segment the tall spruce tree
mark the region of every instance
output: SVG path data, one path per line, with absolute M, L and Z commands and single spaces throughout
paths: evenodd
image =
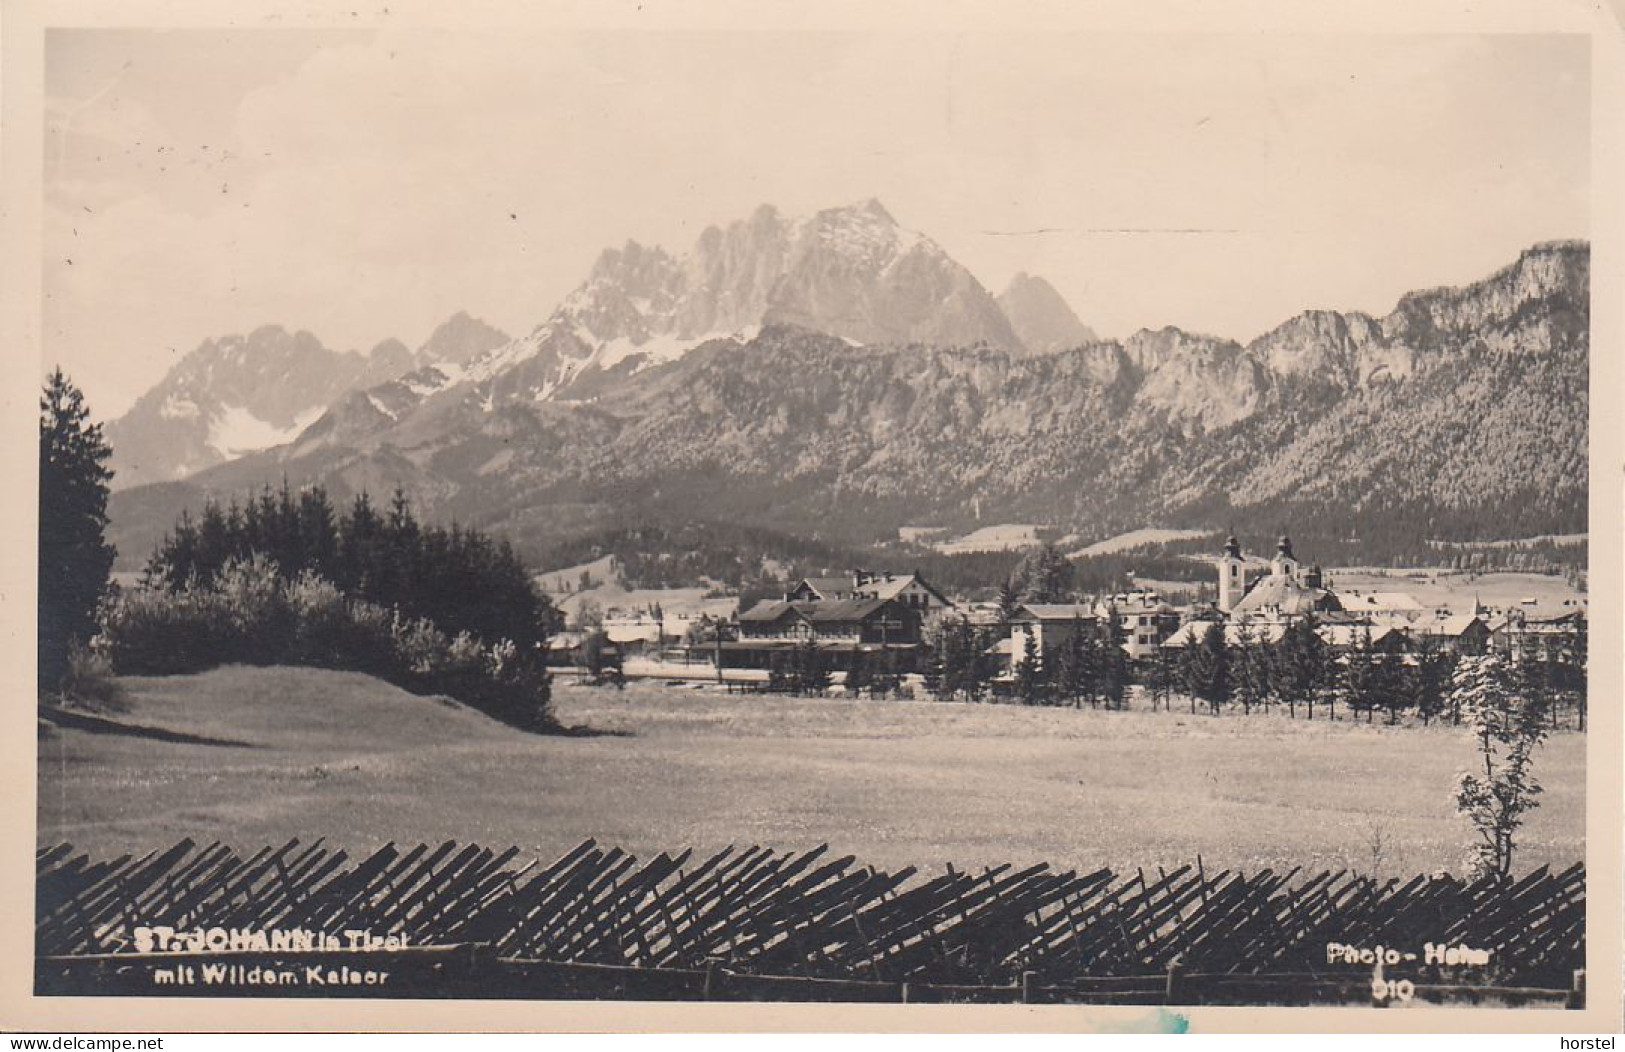
M 1126 638 L 1116 606 L 1108 603 L 1103 618 L 1097 622 L 1097 663 L 1098 689 L 1107 708 L 1121 710 L 1125 705 L 1129 675 L 1127 656 L 1124 646 Z
M 1208 705 L 1212 714 L 1217 715 L 1231 696 L 1233 687 L 1228 650 L 1222 624 L 1214 622 L 1209 624 L 1201 636 L 1186 647 L 1181 656 L 1181 677 L 1184 688 L 1191 698 L 1193 714 L 1196 700 L 1200 699 Z
M 1295 718 L 1298 701 L 1307 702 L 1309 719 L 1313 719 L 1315 701 L 1321 689 L 1331 679 L 1329 652 L 1312 619 L 1303 618 L 1291 622 L 1275 645 L 1270 666 L 1271 693 L 1289 704 L 1289 712 Z
M 999 615 L 1001 622 L 1009 622 L 1016 614 L 1020 608 L 1025 585 L 1019 576 L 1013 573 L 1000 585 L 998 596 L 998 603 Z
M 1264 658 L 1265 653 L 1259 642 L 1257 633 L 1249 622 L 1243 621 L 1238 626 L 1235 646 L 1232 650 L 1232 676 L 1234 683 L 1236 699 L 1242 703 L 1244 715 L 1250 715 L 1253 708 L 1265 704 L 1268 694 L 1267 670 Z
M 1042 649 L 1038 643 L 1036 625 L 1033 630 L 1024 634 L 1023 652 L 1016 665 L 1015 685 L 1018 699 L 1025 705 L 1047 704 L 1050 678 Z
M 1331 696 L 1342 696 L 1346 706 L 1355 720 L 1364 712 L 1368 723 L 1372 721 L 1376 710 L 1381 704 L 1377 656 L 1373 648 L 1369 627 L 1365 627 L 1353 641 L 1340 665 L 1333 664 L 1335 688 Z
M 1058 664 L 1056 679 L 1056 689 L 1060 696 L 1074 707 L 1080 707 L 1085 696 L 1091 690 L 1090 657 L 1089 638 L 1091 634 L 1090 627 L 1083 618 L 1075 613 L 1064 645 L 1057 648 Z
M 1027 554 L 1017 568 L 1015 577 L 1024 583 L 1024 597 L 1028 602 L 1043 603 L 1057 603 L 1065 601 L 1072 592 L 1074 581 L 1074 570 L 1070 562 L 1053 543 L 1046 542 L 1039 548 Z
M 38 688 L 43 692 L 57 690 L 67 670 L 70 645 L 87 641 L 94 635 L 98 603 L 106 591 L 115 550 L 105 539 L 109 485 L 113 474 L 107 463 L 111 453 L 99 423 L 93 423 L 82 394 L 57 367 L 46 382 L 40 401 L 38 615 Z

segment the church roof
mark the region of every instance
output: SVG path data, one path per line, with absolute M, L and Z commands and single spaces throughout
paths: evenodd
M 1335 594 L 1324 588 L 1311 588 L 1284 574 L 1274 574 L 1260 580 L 1231 610 L 1232 617 L 1267 612 L 1295 616 L 1323 610 L 1337 610 L 1342 608 Z

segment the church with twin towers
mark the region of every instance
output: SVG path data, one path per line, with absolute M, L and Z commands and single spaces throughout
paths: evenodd
M 1344 609 L 1334 592 L 1325 586 L 1323 573 L 1319 565 L 1304 566 L 1294 553 L 1290 537 L 1282 536 L 1266 573 L 1256 576 L 1249 573 L 1249 564 L 1234 534 L 1227 538 L 1223 552 L 1215 564 L 1218 574 L 1218 609 L 1233 621 L 1277 621 Z

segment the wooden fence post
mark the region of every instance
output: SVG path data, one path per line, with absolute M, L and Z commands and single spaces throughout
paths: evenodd
M 1571 987 L 1566 1000 L 1566 1008 L 1573 1009 L 1581 1009 L 1585 1008 L 1586 986 L 1586 973 L 1584 969 L 1578 969 L 1573 972 Z
M 1022 1004 L 1034 1004 L 1034 984 L 1035 972 L 1031 969 L 1022 971 L 1020 988 Z
M 718 984 L 718 971 L 720 963 L 717 958 L 712 957 L 705 960 L 702 999 L 708 1001 L 713 1000 L 716 996 Z
M 1179 979 L 1183 969 L 1181 957 L 1175 956 L 1169 963 L 1167 968 L 1164 997 L 1164 1005 L 1170 1005 L 1179 1003 L 1176 999 L 1178 993 Z
M 906 1004 L 910 1003 L 910 985 L 906 980 L 900 984 L 900 1003 Z

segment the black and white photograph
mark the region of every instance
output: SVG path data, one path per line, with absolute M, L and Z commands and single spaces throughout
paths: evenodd
M 720 5 L 588 17 L 540 8 L 521 22 L 229 7 L 191 23 L 46 21 L 38 40 L 36 250 L 37 316 L 11 415 L 37 404 L 37 518 L 18 517 L 35 603 L 17 634 L 17 694 L 33 661 L 37 735 L 18 725 L 20 829 L 32 829 L 27 977 L 32 1003 L 139 1004 L 176 1027 L 211 1000 L 312 1000 L 822 1006 L 894 1006 L 986 1006 L 988 1020 L 1041 1007 L 1054 1028 L 1187 1033 L 1209 1008 L 1341 1009 L 1336 1027 L 1572 1028 L 1618 1015 L 1619 520 L 1619 465 L 1600 451 L 1617 381 L 1617 186 L 1602 184 L 1599 42 L 1584 29 L 1151 20 L 1096 30 L 1054 12 L 783 18 Z

